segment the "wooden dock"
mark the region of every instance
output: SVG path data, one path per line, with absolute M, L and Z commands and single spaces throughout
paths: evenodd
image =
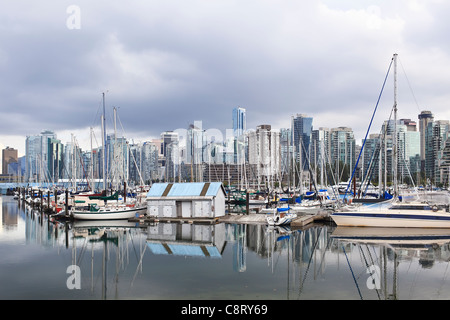
M 139 225 L 151 224 L 160 222 L 171 223 L 188 223 L 193 224 L 191 223 L 202 224 L 215 224 L 220 222 L 218 218 L 196 218 L 190 217 L 186 218 L 176 217 L 158 217 L 146 216 L 142 216 L 140 217 L 136 217 L 128 219 L 129 222 L 135 222 L 141 224 Z
M 219 222 L 232 223 L 245 223 L 249 224 L 254 223 L 266 224 L 266 214 L 251 213 L 253 214 L 229 214 L 223 217 L 219 218 Z M 330 219 L 328 213 L 320 213 L 316 214 L 310 214 L 300 215 L 289 224 L 293 227 L 302 227 L 314 222 L 319 221 L 329 221 Z
M 221 217 L 211 218 L 196 218 L 188 217 L 190 218 L 168 217 L 156 217 L 142 216 L 129 219 L 128 221 L 138 223 L 143 226 L 149 224 L 161 222 L 172 223 L 181 223 L 210 224 L 225 223 L 248 224 L 266 224 L 266 214 L 253 213 L 249 214 L 240 214 L 232 213 Z M 299 216 L 290 223 L 291 227 L 302 227 L 317 221 L 329 221 L 329 215 L 325 213 L 313 214 L 315 215 L 307 214 Z

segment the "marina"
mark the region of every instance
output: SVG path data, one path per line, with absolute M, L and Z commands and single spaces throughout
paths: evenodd
M 102 178 L 95 181 L 91 165 L 91 179 L 82 184 L 76 177 L 63 183 L 11 184 L 2 198 L 2 228 L 0 232 L 0 254 L 8 258 L 0 265 L 0 280 L 7 284 L 4 288 L 18 288 L 0 292 L 0 299 L 75 299 L 230 300 L 234 299 L 273 300 L 317 300 L 344 299 L 349 300 L 450 299 L 447 270 L 450 262 L 450 195 L 442 182 L 440 189 L 427 185 L 427 190 L 406 184 L 399 185 L 397 135 L 390 135 L 392 145 L 389 149 L 391 165 L 387 168 L 387 121 L 381 134 L 374 140 L 371 158 L 380 160 L 376 165 L 371 161 L 369 171 L 378 166 L 378 189 L 371 182 L 372 173 L 356 174 L 372 120 L 358 155 L 353 149 L 355 158 L 345 179 L 331 177 L 335 168 L 339 177 L 339 164 L 328 172 L 322 167 L 321 177 L 314 173 L 300 142 L 298 152 L 288 146 L 296 140 L 294 123 L 285 138 L 287 154 L 283 175 L 278 175 L 281 165 L 278 151 L 273 154 L 268 150 L 280 150 L 278 133 L 271 131 L 271 125 L 259 125 L 256 132 L 248 133 L 248 162 L 234 164 L 234 180 L 232 184 L 229 168 L 221 167 L 223 177 L 212 179 L 209 163 L 204 162 L 201 168 L 192 163 L 178 167 L 167 158 L 162 178 L 145 184 L 139 171 L 141 185 L 128 179 L 128 168 L 109 158 L 113 171 L 106 170 L 109 165 L 106 153 L 105 98 L 103 93 L 102 138 Z M 38 269 L 33 274 L 48 275 L 14 285 L 8 274 L 28 268 Z M 397 132 L 396 72 L 397 54 L 393 55 L 380 96 L 392 65 L 394 69 L 393 131 Z M 115 129 L 113 153 L 120 150 Z M 324 173 L 330 174 L 330 182 L 324 183 Z M 41 247 L 45 248 L 46 259 L 40 257 Z M 294 120 L 308 122 L 301 114 Z M 336 132 L 347 133 L 349 129 L 339 128 Z M 198 174 L 205 169 L 209 178 Z M 169 141 L 174 135 L 169 131 L 166 137 Z M 45 293 L 36 293 L 39 286 Z M 191 125 L 192 133 L 199 128 Z M 387 170 L 393 174 L 387 180 Z M 19 274 L 31 274 L 29 269 Z
M 56 312 L 74 310 L 80 317 L 82 300 L 114 300 L 114 307 L 93 309 L 102 317 L 109 309 L 119 315 L 118 300 L 143 300 L 138 314 L 158 314 L 171 318 L 218 318 L 235 319 L 259 316 L 271 319 L 310 313 L 320 317 L 357 312 L 355 300 L 450 300 L 450 76 L 450 56 L 446 28 L 450 1 L 194 1 L 140 1 L 99 3 L 91 0 L 72 3 L 27 0 L 6 2 L 1 13 L 0 67 L 2 71 L 0 207 L 0 301 L 47 300 Z M 77 308 L 65 309 L 63 300 L 73 300 Z M 342 308 L 341 300 L 351 301 L 353 308 Z
M 450 299 L 450 292 L 448 268 L 450 261 L 450 233 L 449 229 L 437 230 L 400 228 L 402 233 L 389 228 L 391 233 L 381 232 L 386 228 L 340 228 L 328 219 L 318 219 L 299 226 L 293 221 L 290 226 L 267 226 L 264 213 L 239 214 L 231 212 L 223 217 L 207 221 L 186 220 L 166 221 L 107 220 L 101 221 L 80 220 L 66 221 L 53 220 L 49 215 L 11 196 L 1 195 L 1 206 L 0 252 L 3 258 L 0 263 L 0 299 L 84 299 L 219 300 L 379 300 Z M 72 277 L 71 268 L 79 268 L 79 279 Z

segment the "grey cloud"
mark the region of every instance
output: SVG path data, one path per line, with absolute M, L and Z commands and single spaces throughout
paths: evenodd
M 0 67 L 3 77 L 0 81 L 0 113 L 14 124 L 3 128 L 15 134 L 37 134 L 45 127 L 56 131 L 83 128 L 99 123 L 97 117 L 102 92 L 107 92 L 108 112 L 114 106 L 119 108 L 120 118 L 130 139 L 135 135 L 159 136 L 162 131 L 185 128 L 196 120 L 202 120 L 205 128 L 227 129 L 231 127 L 231 110 L 238 105 L 247 109 L 249 129 L 263 123 L 289 123 L 290 115 L 303 112 L 314 117 L 314 126 L 330 123 L 340 126 L 354 126 L 355 130 L 363 131 L 368 123 L 334 123 L 330 112 L 370 117 L 392 54 L 398 49 L 403 62 L 417 61 L 426 49 L 416 50 L 420 43 L 411 36 L 412 14 L 407 9 L 405 14 L 396 1 L 393 11 L 386 2 L 360 1 L 333 2 L 327 1 L 189 1 L 132 1 L 126 4 L 116 1 L 76 1 L 81 10 L 81 30 L 68 30 L 66 24 L 68 2 L 39 1 L 7 2 L 8 9 L 0 14 Z M 442 78 L 440 91 L 421 93 L 432 86 L 423 86 L 418 72 L 412 72 L 410 79 L 418 90 L 417 96 L 427 101 L 432 96 L 441 95 L 449 81 Z M 363 19 L 371 16 L 369 6 L 379 5 L 380 29 L 369 28 Z M 425 32 L 433 35 L 434 24 L 441 30 L 447 29 L 435 4 L 429 11 L 436 19 Z M 447 48 L 442 44 L 441 62 L 449 62 Z M 440 32 L 436 31 L 433 42 L 423 42 L 439 46 Z M 388 117 L 391 102 L 387 96 L 383 106 Z M 408 70 L 419 68 L 416 64 L 407 66 Z M 408 117 L 415 118 L 416 110 Z

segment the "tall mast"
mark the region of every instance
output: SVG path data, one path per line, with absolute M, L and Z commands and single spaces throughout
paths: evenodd
M 295 194 L 295 189 L 296 185 L 295 180 L 295 170 L 296 166 L 295 155 L 295 148 L 294 129 L 294 116 L 292 116 L 291 119 L 291 134 L 292 158 L 292 173 L 293 177 L 292 180 L 293 190 L 294 196 Z
M 394 54 L 393 58 L 394 66 L 394 122 L 393 145 L 393 176 L 394 192 L 394 196 L 398 196 L 398 182 L 397 178 L 398 172 L 398 156 L 397 121 L 397 54 Z
M 106 190 L 106 132 L 105 113 L 105 93 L 102 93 L 103 99 L 103 114 L 101 120 L 102 118 L 101 124 L 102 122 L 102 131 L 103 157 L 103 190 L 107 191 Z
M 117 111 L 116 107 L 113 107 L 114 123 L 114 138 L 112 163 L 116 165 L 112 166 L 111 171 L 114 169 L 112 176 L 112 186 L 118 190 L 118 182 L 116 182 L 117 176 L 121 174 L 120 173 L 119 162 L 117 151 L 118 147 L 117 146 L 117 132 L 116 127 L 117 115 Z
M 92 185 L 91 190 L 93 191 L 96 189 L 94 177 L 94 159 L 92 141 L 93 131 L 93 127 L 90 127 L 90 138 L 91 156 L 90 167 L 91 185 Z

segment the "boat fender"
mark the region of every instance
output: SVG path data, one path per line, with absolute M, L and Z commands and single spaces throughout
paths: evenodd
M 438 211 L 438 207 L 437 206 L 433 206 L 432 209 L 433 212 L 437 212 Z

